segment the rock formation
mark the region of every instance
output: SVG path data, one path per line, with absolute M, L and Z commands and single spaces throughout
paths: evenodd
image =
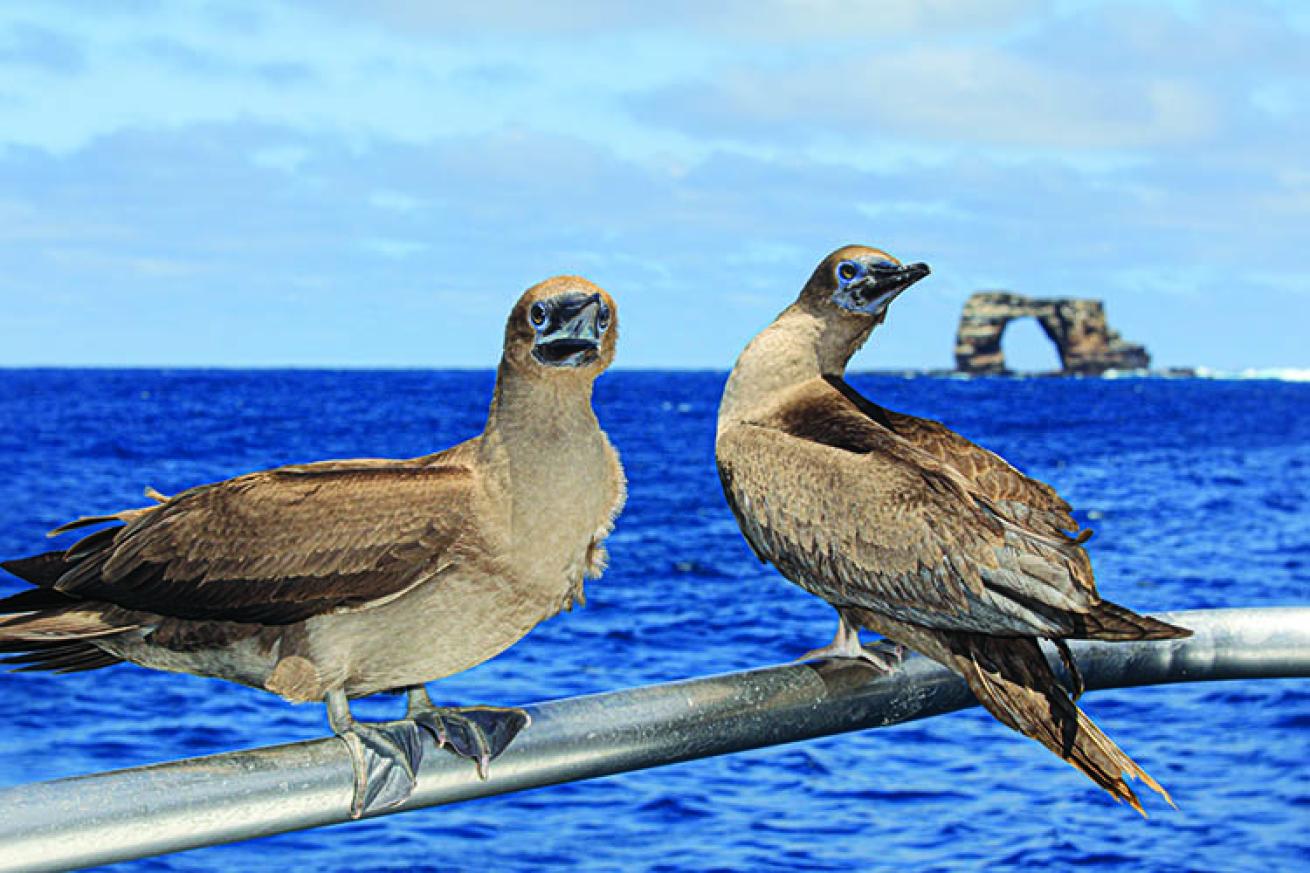
M 1098 375 L 1108 370 L 1135 370 L 1149 368 L 1150 358 L 1144 346 L 1123 340 L 1117 331 L 1109 330 L 1102 301 L 1076 298 L 1031 298 L 1007 292 L 980 292 L 971 296 L 965 305 L 958 329 L 955 351 L 957 370 L 978 375 L 1008 373 L 1001 345 L 1002 335 L 1011 319 L 1034 317 L 1057 348 L 1064 374 Z

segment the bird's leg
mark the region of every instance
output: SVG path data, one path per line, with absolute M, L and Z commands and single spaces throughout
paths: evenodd
M 839 622 L 835 638 L 829 645 L 810 651 L 798 658 L 800 662 L 813 660 L 832 659 L 851 659 L 864 661 L 883 673 L 891 673 L 903 658 L 903 648 L 897 644 L 888 652 L 875 647 L 864 647 L 860 640 L 857 627 L 848 620 L 844 612 L 838 611 Z
M 414 722 L 408 720 L 371 724 L 357 722 L 352 716 L 344 690 L 338 689 L 328 693 L 325 700 L 329 723 L 334 733 L 344 741 L 349 749 L 354 767 L 355 784 L 350 816 L 357 819 L 364 814 L 388 808 L 403 802 L 412 794 L 423 753 L 423 733 Z
M 480 778 L 487 779 L 490 762 L 500 755 L 520 732 L 531 723 L 531 718 L 524 709 L 481 706 L 452 708 L 434 706 L 423 686 L 409 688 L 407 718 L 429 731 L 436 740 L 439 747 L 445 747 L 459 757 L 474 761 Z

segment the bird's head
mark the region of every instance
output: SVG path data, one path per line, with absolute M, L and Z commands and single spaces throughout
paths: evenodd
M 911 285 L 928 275 L 931 269 L 924 263 L 905 264 L 885 251 L 865 246 L 853 245 L 835 250 L 819 264 L 802 293 L 801 302 L 822 317 L 853 317 L 876 325 L 882 322 L 892 301 Z
M 505 334 L 505 360 L 521 372 L 547 376 L 569 373 L 594 377 L 610 365 L 614 357 L 617 337 L 617 311 L 614 301 L 607 292 L 583 278 L 574 276 L 558 276 L 544 281 L 528 289 L 519 300 L 510 315 Z

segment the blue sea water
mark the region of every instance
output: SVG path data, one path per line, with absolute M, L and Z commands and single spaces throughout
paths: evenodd
M 976 709 L 912 724 L 127 864 L 122 870 L 687 870 L 951 870 L 1082 867 L 1108 870 L 1310 870 L 1310 682 L 1289 680 L 1174 686 L 1092 694 L 1083 704 L 1106 731 L 1172 792 L 1178 812 L 1149 796 L 1149 821 L 1114 803 L 1072 769 Z M 1059 488 L 1098 535 L 1089 544 L 1103 595 L 1141 610 L 1310 604 L 1310 385 L 1270 381 L 855 378 L 857 388 L 888 407 L 940 419 Z M 253 469 L 331 457 L 419 455 L 448 445 L 480 430 L 493 380 L 490 372 L 72 371 L 0 371 L 0 557 L 47 549 L 44 531 L 78 515 L 139 505 L 146 484 L 167 493 Z M 627 464 L 632 496 L 610 542 L 612 569 L 589 587 L 587 608 L 555 618 L 498 659 L 433 686 L 434 698 L 455 702 L 522 703 L 782 662 L 831 638 L 832 612 L 753 560 L 723 502 L 713 464 L 714 415 L 724 373 L 614 372 L 597 386 L 597 412 Z M 252 689 L 125 666 L 70 676 L 0 674 L 0 786 L 320 736 L 327 730 L 321 706 L 294 707 Z M 387 697 L 359 705 L 365 718 L 393 717 L 401 704 Z M 22 587 L 6 575 L 0 595 Z

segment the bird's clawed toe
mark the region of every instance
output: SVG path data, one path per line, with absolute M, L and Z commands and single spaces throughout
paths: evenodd
M 846 646 L 832 643 L 825 646 L 808 651 L 795 659 L 792 663 L 801 663 L 824 660 L 848 659 L 859 656 L 851 653 Z
M 903 660 L 904 654 L 902 647 L 898 646 L 877 645 L 852 647 L 847 645 L 830 645 L 810 651 L 796 659 L 796 663 L 824 660 L 857 660 L 868 664 L 880 673 L 889 674 L 895 670 Z
M 892 673 L 904 660 L 904 647 L 899 644 L 885 642 L 867 646 L 862 646 L 857 658 L 871 665 L 881 672 L 887 674 Z
M 500 755 L 520 732 L 531 723 L 531 718 L 525 710 L 517 708 L 484 707 L 446 708 L 434 707 L 425 711 L 411 712 L 411 717 L 415 723 L 427 730 L 436 740 L 439 747 L 444 747 L 457 756 L 475 762 L 480 778 L 487 779 L 490 762 Z
M 396 806 L 410 797 L 415 788 L 417 773 L 423 757 L 423 732 L 410 720 L 375 724 L 354 723 L 337 734 L 348 745 L 354 766 L 355 788 L 351 806 L 351 818 Z

